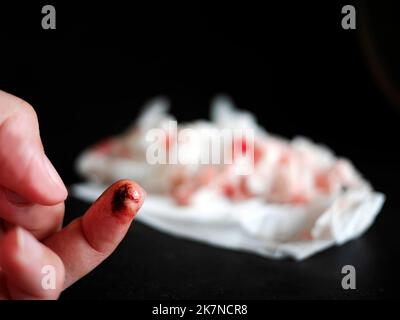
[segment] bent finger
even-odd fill
[[[5,280],[5,285],[3,289],[7,291],[7,295],[13,299],[56,299],[60,294],[64,285],[64,266],[60,258],[53,252],[33,237],[30,233],[19,227],[16,227],[5,234],[0,244],[0,264]]]
[[[45,239],[60,229],[61,227],[64,215],[64,202],[55,205],[49,206],[34,204],[22,200],[12,192],[4,188],[0,187],[0,216],[5,222],[5,226],[8,227],[18,225],[29,231],[39,240]]]
[[[0,180],[2,186],[20,195],[31,202],[46,205],[52,205],[63,201],[67,196],[67,191],[59,175],[44,152],[40,136],[37,116],[33,108],[26,102],[12,95],[0,90]]]

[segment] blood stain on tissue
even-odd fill
[[[112,209],[113,213],[122,211],[125,207],[125,202],[128,198],[129,199],[137,203],[139,202],[140,196],[138,192],[138,191],[132,189],[132,188],[129,184],[125,184],[121,186],[114,192],[114,195],[112,201]]]
[[[98,153],[99,154],[107,154],[112,146],[113,140],[112,138],[105,138],[97,144],[94,148],[94,152]]]
[[[263,155],[263,150],[262,148],[257,141],[254,141],[254,144],[248,142],[246,138],[247,137],[240,137],[234,141],[232,146],[234,157],[238,156],[239,155],[246,155],[251,152],[252,153],[253,153],[254,164],[257,164],[261,159]]]

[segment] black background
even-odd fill
[[[106,4],[55,4],[57,12],[57,30],[41,29],[41,8],[44,3],[0,6],[0,88],[21,97],[33,105],[39,116],[42,137],[47,153],[67,185],[80,180],[74,169],[74,160],[83,149],[103,137],[119,133],[134,120],[144,102],[157,95],[168,96],[172,103],[171,111],[180,121],[208,117],[209,103],[214,95],[221,92],[231,95],[238,106],[253,111],[266,130],[289,137],[300,134],[329,146],[339,155],[350,158],[376,189],[385,193],[389,198],[378,221],[372,242],[385,234],[383,257],[388,259],[399,252],[392,242],[391,227],[398,222],[399,196],[398,187],[400,154],[397,141],[400,133],[400,108],[384,94],[371,70],[362,42],[362,32],[369,32],[379,39],[385,39],[381,44],[386,51],[398,50],[395,39],[378,28],[384,25],[388,31],[397,11],[383,3],[381,7],[367,2],[356,2],[358,30],[342,30],[341,23],[343,2],[294,2],[267,3],[263,6],[227,3],[223,6],[194,4],[174,7],[151,4],[147,7],[113,2]],[[384,296],[384,279],[368,281],[372,297]],[[377,33],[368,30],[360,18],[366,7],[379,18],[370,20]],[[142,292],[142,297],[159,297],[169,289],[155,288],[150,295]],[[76,290],[75,294],[94,294],[94,284],[89,282],[88,290]],[[83,211],[81,206],[74,202],[69,210]],[[229,293],[209,297],[244,297]],[[322,293],[310,292],[309,297],[323,297]],[[380,8],[389,16],[379,19]],[[204,291],[193,297],[206,297]],[[362,246],[362,242],[357,242],[351,246]],[[76,213],[67,212],[67,219]],[[252,298],[263,290],[253,292]],[[188,297],[183,293],[175,297]]]
[[[396,166],[399,160],[399,152],[394,148],[398,135],[399,110],[383,94],[369,69],[360,39],[363,26],[359,16],[359,30],[342,30],[341,23],[343,2],[332,2],[328,5],[315,2],[271,4],[264,7],[234,5],[218,6],[190,6],[164,7],[159,5],[149,6],[129,6],[125,4],[57,5],[57,30],[45,30],[41,28],[41,5],[4,6],[1,12],[1,63],[0,84],[1,88],[25,99],[33,105],[39,116],[42,135],[46,150],[68,185],[77,180],[73,166],[77,154],[84,148],[102,137],[118,133],[134,120],[143,103],[154,96],[165,95],[171,99],[173,113],[181,120],[190,120],[208,116],[210,99],[217,93],[226,93],[232,96],[239,107],[252,110],[268,131],[290,137],[301,134],[328,145],[338,154],[351,158],[368,178],[371,173],[365,168],[377,165],[377,171],[383,164]],[[366,2],[357,3],[359,8]]]

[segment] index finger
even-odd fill
[[[51,248],[64,262],[66,275],[65,280],[66,288],[92,270],[111,254],[118,245],[125,235],[131,223],[144,200],[145,194],[144,190],[137,184],[128,180],[120,180],[109,187],[91,207],[87,211],[84,216],[75,220],[70,224],[44,241],[44,244]]]

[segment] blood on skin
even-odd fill
[[[126,200],[128,199],[133,201],[137,203],[139,202],[139,198],[140,196],[138,192],[132,188],[130,184],[125,184],[121,186],[116,190],[115,191],[113,196],[111,206],[112,204],[112,212],[115,213],[120,212],[124,210],[126,206]]]

